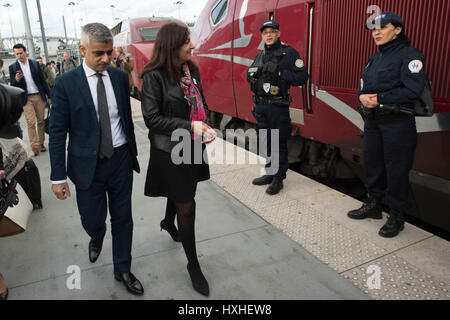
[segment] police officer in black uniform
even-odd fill
[[[254,94],[253,98],[255,105],[252,110],[258,124],[258,129],[268,129],[267,146],[267,156],[271,156],[271,130],[279,129],[279,166],[276,173],[269,174],[268,169],[272,165],[268,161],[266,165],[266,175],[253,180],[253,185],[263,185],[270,184],[266,191],[270,195],[276,194],[284,187],[282,182],[286,177],[286,173],[288,169],[288,156],[287,141],[292,129],[289,111],[289,105],[292,100],[289,94],[290,85],[300,86],[306,83],[309,77],[299,53],[293,48],[281,42],[279,24],[275,21],[271,20],[263,23],[260,28],[264,44],[264,50],[258,54],[248,70],[247,79]]]
[[[410,46],[410,41],[405,34],[403,20],[395,12],[386,12],[377,16],[366,24],[366,28],[371,29],[375,43],[378,47],[379,51],[370,58],[364,69],[358,94],[361,103],[360,111],[365,121],[364,134],[364,165],[369,201],[359,209],[350,211],[347,216],[354,219],[362,219],[367,218],[382,219],[382,200],[385,195],[390,209],[388,221],[379,231],[379,235],[385,237],[395,237],[404,227],[405,213],[410,206],[408,202],[409,186],[408,176],[413,164],[415,150],[417,142],[417,134],[414,115],[412,111],[414,102],[419,98],[425,86],[426,76],[424,72],[424,55],[418,50]]]

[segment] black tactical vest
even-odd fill
[[[286,54],[287,45],[283,44],[279,48],[274,51],[271,60],[264,64],[263,61],[265,53],[265,50],[259,53],[252,65],[248,70],[248,75],[250,79],[251,89],[255,94],[253,97],[254,102],[258,104],[270,104],[289,105],[292,100],[289,94],[290,84],[286,81],[281,79],[279,73],[279,66],[282,59]]]

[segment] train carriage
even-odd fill
[[[364,177],[362,169],[362,141],[363,121],[357,110],[359,104],[356,91],[360,83],[360,76],[366,61],[376,50],[370,34],[364,27],[364,23],[380,11],[395,11],[404,19],[406,34],[412,39],[412,45],[422,51],[425,56],[426,72],[432,81],[435,100],[435,115],[431,117],[417,117],[418,142],[413,169],[410,174],[412,208],[409,214],[446,231],[450,232],[450,58],[448,52],[450,45],[450,3],[446,0],[247,0],[210,0],[206,5],[193,29],[192,38],[196,47],[194,58],[200,68],[206,98],[213,120],[221,129],[254,126],[255,120],[251,114],[252,94],[246,79],[246,70],[263,46],[259,30],[260,23],[268,19],[280,21],[281,40],[298,50],[304,61],[310,75],[310,80],[306,86],[291,88],[292,103],[290,109],[293,128],[289,158],[302,163],[302,172],[327,179]]]
[[[114,46],[123,48],[126,55],[130,57],[133,64],[133,69],[132,74],[134,85],[132,92],[133,96],[139,98],[142,87],[142,80],[140,77],[140,73],[149,61],[152,54],[153,46],[157,34],[160,28],[166,23],[173,22],[184,24],[182,21],[172,18],[158,17],[152,17],[150,18],[136,18],[124,20],[111,29],[114,39]]]

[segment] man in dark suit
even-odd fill
[[[21,88],[26,91],[23,96],[24,111],[27,121],[30,144],[36,157],[40,151],[47,151],[44,145],[45,139],[45,124],[44,120],[45,112],[45,105],[48,98],[50,103],[50,91],[41,68],[38,62],[27,58],[27,54],[25,46],[21,44],[16,44],[13,48],[17,61],[9,66],[10,77],[11,85]],[[37,120],[37,134],[36,131],[36,118]]]
[[[128,86],[128,75],[120,70],[110,67],[113,47],[113,37],[108,27],[98,23],[92,23],[84,26],[82,30],[80,50],[86,60],[82,65],[56,78],[52,95],[53,105],[50,120],[49,148],[50,152],[52,189],[58,199],[64,200],[71,194],[66,180],[68,176],[74,183],[76,188],[77,203],[83,227],[91,238],[89,245],[89,260],[95,262],[100,254],[106,229],[107,205],[108,200],[111,219],[113,250],[114,274],[115,279],[124,283],[127,290],[134,294],[143,294],[144,290],[141,284],[130,271],[133,224],[131,209],[131,194],[133,182],[133,170],[140,172],[138,161]],[[65,151],[67,132],[69,136],[67,167]]]

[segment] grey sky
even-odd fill
[[[68,37],[74,37],[74,25],[76,25],[76,33],[79,38],[80,35],[81,25],[92,22],[101,22],[111,28],[123,19],[130,18],[155,16],[172,17],[177,18],[180,16],[182,21],[195,21],[208,0],[182,0],[182,5],[175,5],[176,0],[143,0],[137,1],[115,0],[40,0],[45,30],[47,36],[64,36],[62,17],[63,15],[65,18]],[[11,29],[8,12],[10,12],[14,36],[24,35],[24,26],[20,0],[0,0],[0,33],[2,37],[11,37]],[[33,35],[40,36],[40,31],[36,0],[27,0],[28,11]],[[75,6],[68,6],[69,1],[75,3]],[[4,7],[8,2],[12,7],[8,8]]]

